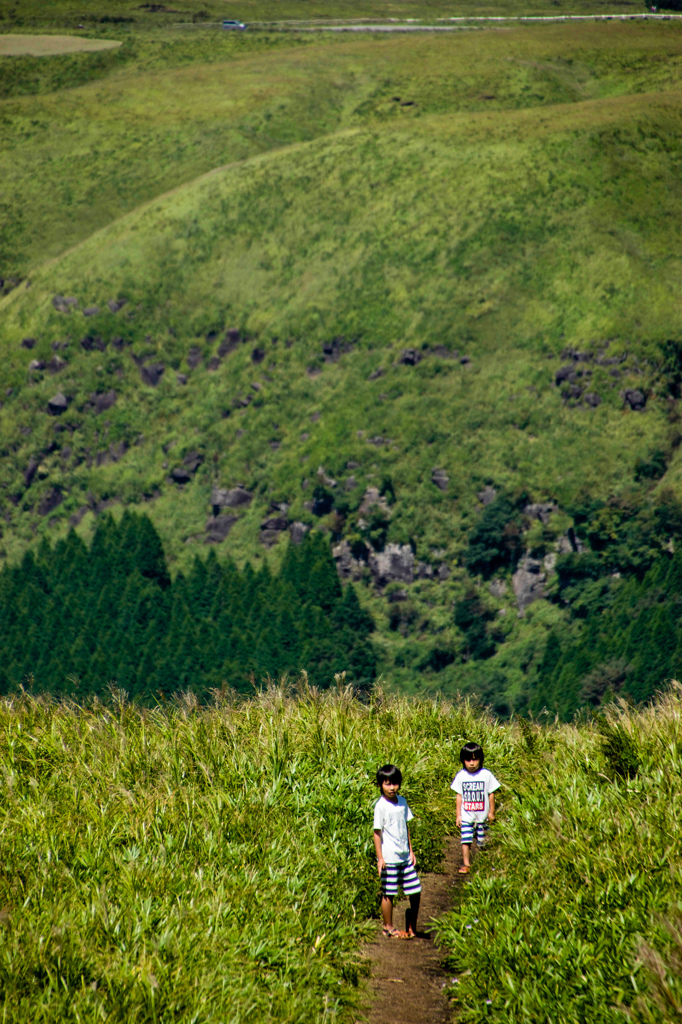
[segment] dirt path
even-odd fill
[[[450,909],[453,886],[463,879],[457,872],[461,859],[461,847],[457,839],[450,839],[447,846],[443,873],[422,874],[422,898],[419,922],[419,937],[411,941],[383,938],[379,924],[376,939],[366,947],[366,955],[371,961],[372,978],[370,983],[371,1003],[367,1015],[368,1024],[450,1024],[451,1012],[443,992],[447,976],[441,966],[442,957],[432,938],[428,923]],[[396,904],[394,912],[394,924],[403,929],[407,900]]]

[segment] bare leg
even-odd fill
[[[462,844],[462,852],[463,864],[460,870],[461,873],[465,873],[469,871],[470,865],[470,858],[471,844]]]
[[[421,893],[416,893],[409,896],[410,906],[406,913],[406,930],[409,935],[417,935],[417,922],[420,904]]]
[[[381,905],[383,922],[384,928],[392,928],[393,908],[393,900],[391,896],[382,895]]]

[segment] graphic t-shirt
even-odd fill
[[[451,785],[451,789],[462,796],[462,822],[482,822],[487,819],[490,807],[489,794],[500,788],[500,783],[488,769],[483,768],[474,773],[470,773],[464,769],[457,774]]]
[[[397,795],[397,803],[390,802],[382,795],[375,805],[374,812],[374,830],[381,830],[382,854],[385,864],[394,864],[407,861],[410,855],[407,823],[414,817],[405,799],[401,796]]]

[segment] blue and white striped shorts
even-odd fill
[[[381,884],[383,894],[387,896],[396,896],[401,886],[406,896],[421,892],[421,884],[415,868],[409,860],[395,864],[386,864],[381,873]]]
[[[483,822],[462,822],[461,827],[461,840],[462,844],[471,845],[474,837],[474,833],[476,833],[478,846],[483,845],[486,839],[487,829],[487,824]]]

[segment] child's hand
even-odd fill
[[[416,868],[417,860],[416,856],[413,851],[412,853],[411,851],[410,859],[412,864],[412,866]]]
[[[378,872],[379,876],[381,876],[381,874],[385,867],[386,866],[383,857],[379,857],[377,860]]]
[[[495,813],[491,811],[488,816],[488,821],[490,822],[494,822],[495,820]]]
[[[458,814],[456,818],[456,825],[461,828],[462,820],[461,814]]]

